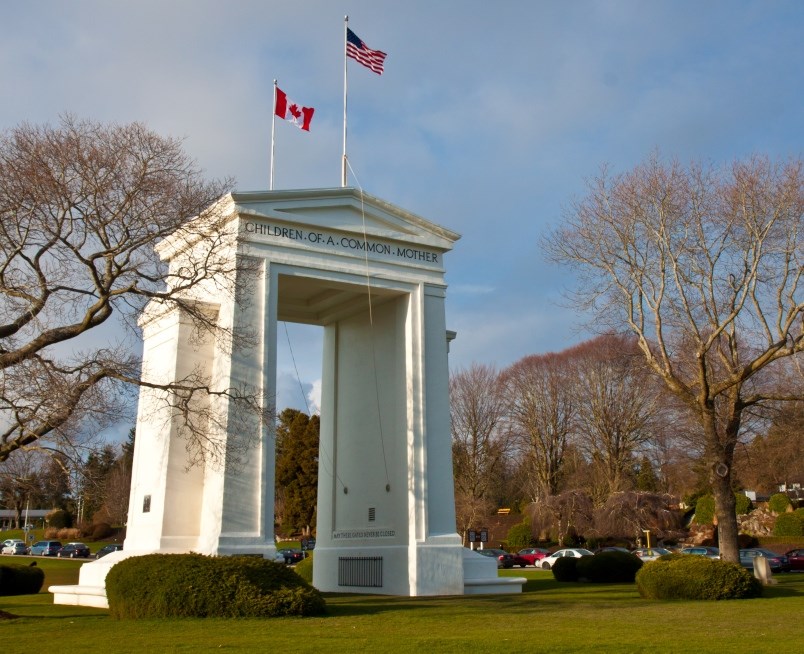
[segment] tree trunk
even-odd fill
[[[714,467],[718,468],[711,474],[711,482],[715,503],[715,513],[717,518],[718,544],[722,559],[728,561],[739,563],[738,528],[736,513],[736,499],[731,484],[731,467],[724,462],[720,462]],[[726,473],[723,477],[718,473],[724,471],[724,465]]]
[[[718,421],[713,401],[707,402],[702,416],[704,429],[707,441],[707,460],[709,467],[710,483],[715,502],[715,513],[717,521],[718,543],[722,560],[739,563],[738,527],[736,513],[736,500],[732,486],[732,472],[734,457],[734,445],[737,441],[741,422],[741,407],[732,399],[728,414],[728,418],[722,428],[725,433],[720,438],[717,427]]]

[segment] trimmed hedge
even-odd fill
[[[698,524],[713,524],[716,510],[714,496],[709,493],[698,498],[695,507],[694,522]],[[747,515],[753,508],[753,502],[743,493],[735,492],[735,511],[737,515]]]
[[[637,588],[641,597],[648,599],[704,599],[711,600],[752,598],[762,596],[762,584],[739,564],[692,555],[670,555],[645,564],[636,575]]]
[[[577,573],[579,578],[595,583],[633,583],[636,574],[644,563],[634,554],[617,551],[604,551],[591,556],[584,556],[579,559],[577,565]]]
[[[750,498],[743,493],[735,493],[735,497],[736,501],[735,510],[737,515],[745,515],[749,513],[754,509],[753,504]]]
[[[551,570],[555,579],[560,582],[574,582],[578,581],[579,577],[577,566],[579,561],[584,557],[579,558],[569,557],[563,557],[556,560],[552,566]]]
[[[694,522],[698,524],[704,524],[708,525],[713,523],[715,514],[715,502],[714,497],[710,494],[700,496],[697,501],[695,507]]]
[[[12,564],[0,564],[0,596],[9,596],[16,595],[35,594],[39,593],[43,585],[45,576],[44,572],[41,568],[30,565],[24,566]]]
[[[795,511],[790,513],[781,513],[776,519],[774,526],[773,535],[782,537],[791,536],[793,537],[804,536],[804,518]]]
[[[307,582],[308,584],[312,585],[313,579],[313,559],[314,553],[310,550],[307,557],[298,563],[293,568],[294,572]]]
[[[214,557],[197,554],[152,554],[127,558],[112,567],[106,579],[106,588],[111,616],[119,619],[126,618],[199,617],[262,617],[322,615],[326,612],[325,602],[321,594],[285,565],[256,557],[234,556]]]
[[[772,512],[778,514],[784,513],[792,506],[789,497],[784,493],[776,493],[769,498],[768,503],[768,509]]]

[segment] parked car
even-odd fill
[[[83,543],[77,542],[71,542],[63,546],[57,553],[57,557],[64,558],[79,558],[77,557],[88,558],[90,555],[90,550],[88,546]]]
[[[514,555],[504,551],[504,550],[492,548],[488,549],[484,548],[485,549],[475,550],[477,553],[488,557],[497,559],[497,568],[511,568],[515,565],[514,561],[515,561]]]
[[[108,544],[98,550],[95,555],[95,559],[99,559],[108,554],[118,551],[122,551],[123,547],[122,544],[115,543],[113,544]]]
[[[788,551],[785,555],[788,560],[788,565],[790,570],[793,571],[799,570],[804,572],[804,549],[795,549]]]
[[[633,551],[634,554],[644,562],[656,560],[661,556],[672,553],[665,548],[659,547],[652,547],[650,548],[640,548]]]
[[[5,554],[14,554],[19,552],[14,551],[17,544],[22,544],[27,551],[24,541],[20,539],[8,539],[4,541],[0,547],[0,553]]]
[[[538,562],[550,554],[549,550],[541,548],[527,548],[521,550],[516,554],[527,561],[529,565],[538,566]]]
[[[680,550],[680,554],[686,554],[704,556],[713,559],[721,559],[719,549],[715,547],[699,546],[693,547],[685,547]]]
[[[30,555],[49,556],[55,556],[62,547],[61,541],[55,541],[47,540],[45,541],[39,541],[33,544],[30,549]]]
[[[525,558],[521,556],[517,553],[510,553],[513,558],[513,565],[523,568],[531,563]]]
[[[606,546],[595,550],[595,554],[602,552],[611,551],[616,551],[626,553],[633,553],[632,551],[624,547],[614,546]]]
[[[742,566],[750,569],[754,569],[754,559],[758,557],[763,557],[767,558],[770,568],[772,572],[780,572],[789,570],[789,564],[786,556],[763,548],[748,548],[739,550],[740,562]]]
[[[292,565],[302,561],[305,557],[305,553],[300,549],[281,549],[277,551],[277,560],[279,561],[280,554],[285,564]]]
[[[28,554],[28,548],[23,541],[15,541],[10,544],[3,546],[1,550],[2,554],[17,555],[24,555]]]
[[[566,557],[579,558],[583,556],[594,556],[593,552],[584,548],[566,548],[557,551],[541,560],[540,564],[541,568],[548,570],[552,568],[556,561],[560,558]]]

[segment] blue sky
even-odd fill
[[[349,61],[349,158],[355,173],[348,183],[463,235],[447,258],[447,326],[459,333],[449,355],[452,370],[477,362],[503,367],[528,354],[562,350],[590,336],[581,316],[562,303],[562,291],[573,279],[544,260],[537,243],[545,232],[561,222],[563,210],[584,192],[584,182],[607,163],[615,172],[629,170],[657,149],[663,157],[723,164],[758,152],[777,159],[801,155],[804,132],[804,3],[797,1],[578,0],[574,1],[375,0],[278,2],[262,0],[139,0],[135,2],[34,0],[3,5],[3,37],[0,41],[0,125],[4,130],[21,122],[56,122],[62,113],[108,122],[140,121],[162,134],[184,138],[186,149],[210,177],[233,176],[242,191],[268,189],[273,78],[291,98],[316,109],[310,134],[277,121],[275,189],[340,186],[343,85],[343,18],[370,47],[388,52],[382,77]],[[315,329],[288,326],[295,367],[280,329],[279,403],[304,408],[295,369],[308,391],[320,375],[320,339]]]

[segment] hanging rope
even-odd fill
[[[298,370],[286,322],[282,321],[294,369],[299,387],[306,406],[308,415],[312,417],[312,412],[309,405]],[[329,453],[325,452],[321,446],[319,437],[319,463],[325,467],[327,473],[332,475],[342,487],[345,487],[343,483],[338,476],[335,470],[334,463]],[[324,457],[320,456],[323,451]]]
[[[374,378],[375,402],[378,419],[378,426],[386,480],[386,491],[390,491],[390,484],[386,454],[384,442],[384,437],[377,371],[376,351],[374,335],[373,310],[367,237],[363,189],[349,161],[345,160],[360,193],[364,254],[364,259],[367,295],[368,299],[369,320],[371,340],[372,368]]]
[[[307,395],[304,390],[303,385],[301,381],[292,347],[286,322],[283,321],[283,325],[294,369],[299,387],[309,416],[313,416],[307,399]]]

